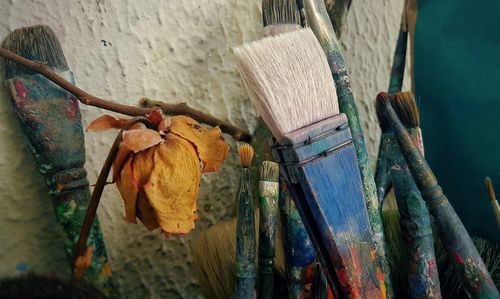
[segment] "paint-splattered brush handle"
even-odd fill
[[[288,190],[285,180],[281,177],[280,180],[279,206],[281,218],[282,238],[284,246],[285,257],[286,265],[285,263],[286,278],[288,293],[290,299],[301,299],[302,287],[301,279],[304,268],[314,262],[315,258],[314,249],[298,211]]]
[[[65,234],[65,246],[71,268],[73,268],[74,250],[89,201],[90,193],[86,170],[84,169],[85,155],[84,138],[78,101],[74,96],[40,75],[27,75],[12,78],[6,81],[7,86],[11,93],[13,107],[22,125],[22,130],[27,137],[40,171],[44,176],[52,198],[57,220],[62,226]],[[114,292],[110,277],[111,272],[99,224],[96,219],[87,245],[93,247],[92,263],[85,273],[85,278],[108,294]],[[72,73],[68,71],[63,74],[74,82]]]
[[[412,174],[413,178],[425,201],[432,216],[441,241],[443,242],[449,255],[459,270],[459,275],[466,291],[471,298],[500,298],[500,294],[497,289],[492,279],[473,242],[460,219],[444,194],[435,177],[432,171],[408,133],[400,121],[391,105],[387,102],[385,105],[385,115],[391,126],[398,142],[400,148]]]
[[[274,263],[275,253],[276,229],[276,224],[278,211],[279,182],[261,181],[259,183],[259,260],[259,270],[258,299],[262,298],[269,299],[273,298]]]
[[[345,113],[347,116],[352,135],[352,137],[362,181],[364,199],[369,218],[370,223],[377,252],[377,262],[381,265],[385,280],[388,298],[392,298],[392,289],[390,281],[390,272],[385,253],[385,241],[375,182],[359,118],[357,109],[352,91],[350,79],[348,75],[345,62],[338,44],[337,38],[329,17],[323,0],[303,0],[305,10],[308,23],[325,51],[335,83],[339,102],[340,112]]]
[[[375,177],[375,181],[377,189],[377,196],[379,203],[379,208],[382,212],[383,204],[384,200],[390,190],[392,186],[392,182],[391,182],[389,174],[389,170],[387,166],[387,143],[385,139],[384,135],[382,135],[380,140]]]
[[[435,256],[431,222],[428,210],[413,179],[407,164],[402,154],[396,139],[392,133],[384,134],[387,152],[387,162],[400,216],[400,222],[402,237],[407,252],[408,260],[406,267],[408,274],[408,279],[411,298],[419,299],[430,298],[441,298],[439,276]],[[413,140],[416,140],[419,144],[419,129],[415,128],[410,131]]]
[[[398,92],[402,90],[404,75],[406,58],[407,46],[407,42],[408,32],[404,30],[401,25],[399,32],[396,46],[393,58],[393,62],[391,70],[391,74],[389,84],[388,93],[390,94]]]
[[[354,148],[345,114],[341,114],[284,135],[283,139],[273,148],[276,160],[280,162],[281,171],[286,179],[288,187],[315,248],[316,254],[322,265],[330,285],[346,298],[384,298],[386,293],[383,276],[376,258],[372,233],[363,198],[362,186]]]
[[[250,183],[250,170],[243,167],[238,201],[237,214],[237,224],[236,262],[237,266],[236,273],[236,299],[254,299],[255,295],[255,288],[256,272],[255,268],[256,256],[256,239],[255,226],[254,207]]]

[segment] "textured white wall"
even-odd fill
[[[254,128],[256,115],[243,91],[235,66],[231,48],[243,42],[255,39],[261,34],[260,1],[188,0],[153,1],[81,0],[77,1],[59,0],[0,0],[0,40],[17,27],[44,23],[52,27],[59,37],[71,68],[75,73],[80,87],[98,96],[133,105],[144,96],[175,103],[181,101],[250,130]],[[5,88],[0,88],[0,195],[0,276],[14,275],[22,271],[25,264],[36,272],[69,275],[61,241],[61,231],[56,224],[48,195],[9,103]],[[122,202],[115,187],[110,186],[105,189],[101,205],[98,211],[115,277],[124,298],[196,298],[199,293],[198,287],[190,272],[191,258],[188,243],[189,237],[176,237],[166,240],[156,232],[150,233],[140,225],[132,225],[124,223]],[[376,153],[379,133],[372,102],[377,91],[387,89],[390,63],[399,25],[402,0],[354,0],[343,32],[341,41],[349,67],[370,153],[373,158]],[[232,204],[237,185],[238,161],[236,151],[232,150],[220,173],[204,175],[198,202],[201,220],[197,224],[198,230],[223,218]],[[110,132],[86,134],[87,166],[90,181],[94,183],[115,134]],[[93,107],[81,107],[85,125],[105,111]],[[226,137],[234,150],[237,144],[230,138]],[[0,69],[0,80],[3,81],[3,69]]]

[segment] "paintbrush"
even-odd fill
[[[281,225],[286,261],[286,279],[289,298],[300,298],[303,289],[302,282],[302,274],[307,266],[314,262],[314,250],[303,223],[283,180],[280,180],[280,198],[279,202],[281,218]],[[294,0],[262,0],[262,8],[264,31],[265,36],[272,36],[296,30],[301,29],[303,24],[303,8],[301,14],[298,1]],[[267,135],[265,139],[271,139],[273,134],[266,128]]]
[[[379,298],[385,296],[385,288],[382,274],[374,254],[375,249],[370,225],[363,198],[362,185],[353,144],[345,115],[339,114],[335,88],[326,58],[320,45],[310,29],[305,29],[266,38],[234,49],[240,72],[251,100],[277,141],[273,150],[291,193],[314,245],[330,285],[335,287],[342,296],[350,298],[356,297]]]
[[[495,193],[491,179],[489,177],[485,177],[485,182],[490,200],[495,216],[499,229],[500,229],[500,207],[498,201],[497,201]]]
[[[443,192],[429,166],[398,117],[391,105],[390,95],[384,92],[377,94],[377,106],[380,106],[382,115],[390,126],[395,136],[417,186],[423,197],[433,218],[438,234],[448,253],[456,265],[463,284],[466,291],[472,298],[500,298],[500,294],[497,289],[488,271],[464,226]]]
[[[258,298],[273,298],[273,293],[274,264],[276,233],[277,224],[279,184],[278,182],[279,176],[279,164],[269,161],[263,161],[261,168],[259,187],[259,240],[258,263],[259,267],[258,286]]]
[[[255,222],[254,207],[250,183],[250,168],[253,157],[254,151],[250,145],[244,144],[239,149],[239,154],[242,168],[240,188],[238,198],[236,236],[236,294],[235,298],[240,299],[249,299],[255,297],[255,285],[256,273],[255,269],[256,253],[256,243]]]
[[[389,124],[383,116],[383,107],[378,106],[381,102],[377,102],[376,110],[383,136],[381,140],[385,143],[387,166],[394,191],[400,217],[400,226],[408,259],[406,269],[408,273],[408,279],[411,298],[441,298],[439,278],[436,265],[431,222],[428,211],[409,170]],[[398,117],[409,132],[415,144],[423,153],[423,149],[419,125],[419,112],[412,94],[408,92],[392,94],[391,104]]]
[[[404,20],[402,20],[400,27],[397,41],[393,57],[393,63],[391,69],[388,91],[389,94],[401,92],[404,76],[406,57],[408,32],[404,27]],[[382,211],[384,199],[392,187],[392,183],[389,178],[386,157],[386,147],[385,149],[386,142],[384,141],[385,135],[382,134],[379,146],[375,175],[375,182],[377,189],[377,195],[379,203],[379,209]]]
[[[6,85],[11,94],[13,107],[21,123],[22,129],[27,138],[40,170],[44,177],[51,194],[57,221],[62,225],[65,237],[65,247],[71,269],[75,258],[75,247],[86,212],[90,196],[89,184],[85,167],[85,149],[80,110],[76,98],[41,75],[11,61],[5,61]],[[62,48],[54,32],[48,26],[38,25],[18,29],[9,34],[3,42],[2,47],[27,59],[44,62],[50,69],[74,83],[75,79],[67,64]],[[96,218],[87,246],[94,248],[90,266],[85,273],[85,279],[93,283],[110,296],[114,291],[110,278],[111,272],[99,224]]]
[[[379,204],[375,182],[361,126],[358,115],[357,109],[352,91],[351,82],[346,68],[346,64],[338,44],[337,38],[325,6],[324,0],[302,0],[304,7],[307,21],[322,47],[326,55],[331,72],[336,85],[340,112],[345,113],[347,117],[357,158],[359,170],[361,175],[365,205],[368,212],[369,219],[375,244],[377,260],[381,267],[384,278],[388,298],[392,298],[392,290],[389,266],[386,259],[385,250],[385,243],[381,216],[379,208]]]

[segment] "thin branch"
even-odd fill
[[[88,238],[96,213],[104,188],[107,183],[106,181],[118,151],[122,138],[123,131],[127,130],[134,124],[140,122],[144,123],[149,128],[154,128],[154,126],[148,118],[142,116],[138,116],[131,119],[124,125],[118,134],[112,146],[100,172],[91,197],[80,233],[78,241],[75,247],[74,261],[76,262],[77,258],[84,255]]]
[[[142,108],[125,105],[96,97],[79,88],[63,78],[53,71],[45,64],[42,62],[29,60],[14,53],[4,48],[0,47],[0,56],[12,61],[20,64],[42,75],[52,81],[59,86],[75,96],[83,104],[102,108],[111,111],[131,116],[144,116],[151,112],[153,108]],[[223,132],[232,136],[239,141],[250,141],[251,137],[249,133],[234,126],[228,123],[203,112],[193,109],[184,104],[167,104],[143,99],[141,102],[148,103],[157,103],[161,108],[165,114],[177,115],[182,114],[190,116],[199,122],[208,124],[212,126],[219,126]]]
[[[207,124],[211,126],[219,126],[222,132],[226,133],[234,137],[236,140],[241,141],[250,142],[252,137],[249,133],[225,121],[216,118],[208,114],[194,109],[190,107],[185,103],[173,104],[169,104],[164,102],[153,100],[146,98],[142,98],[139,103],[143,106],[150,108],[158,107],[169,114],[176,115],[189,115],[198,122]]]

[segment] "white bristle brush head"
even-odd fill
[[[283,135],[335,115],[339,114],[338,102],[334,83],[326,57],[312,30],[308,28],[266,38],[240,46],[234,49],[237,60],[238,68],[251,101],[275,137],[279,140]]]

